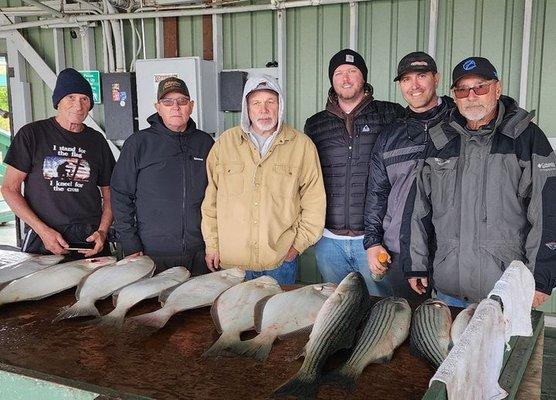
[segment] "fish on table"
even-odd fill
[[[429,362],[436,370],[449,353],[451,340],[450,335],[450,330],[452,323],[452,319],[450,309],[444,302],[434,299],[427,299],[414,311],[410,333],[410,349],[412,354],[422,358]]]
[[[110,313],[99,318],[97,322],[102,325],[117,327],[122,327],[126,313],[135,305],[143,300],[159,296],[162,291],[176,287],[190,278],[191,274],[187,268],[183,267],[174,267],[163,271],[156,275],[147,279],[143,279],[124,287],[119,291],[113,294],[113,303],[115,307]]]
[[[117,258],[111,257],[97,257],[87,259],[77,260],[60,264],[56,264],[0,286],[0,304],[31,300],[38,300],[58,293],[76,286],[89,274],[98,269],[115,263]]]
[[[8,282],[31,274],[59,263],[65,257],[62,255],[38,255],[22,261],[19,263],[0,268],[0,284]]]
[[[295,376],[274,391],[275,396],[296,396],[300,398],[314,398],[318,390],[323,367],[328,358],[339,350],[348,348],[352,346],[357,329],[363,317],[368,311],[370,299],[365,282],[361,274],[353,271],[342,280],[335,291],[325,302],[319,312],[310,335],[309,340],[305,347],[305,359],[300,369]]]
[[[100,314],[94,303],[111,295],[118,290],[143,278],[151,277],[154,271],[155,267],[153,260],[148,255],[122,259],[115,264],[96,270],[81,281],[76,291],[76,296],[77,302],[70,306],[62,308],[53,322],[68,318],[88,316],[100,317]]]
[[[411,321],[411,308],[405,298],[388,297],[377,302],[373,307],[351,354],[347,361],[327,376],[328,380],[335,382],[350,390],[355,390],[356,382],[366,366],[372,363],[384,363],[391,360],[395,350],[408,338]]]
[[[245,271],[238,268],[225,269],[192,278],[170,291],[164,292],[158,297],[163,307],[153,312],[133,317],[128,319],[129,323],[136,325],[141,325],[155,329],[161,329],[173,315],[179,312],[187,310],[210,306],[220,294],[231,287],[243,282],[245,275]]]
[[[466,308],[460,311],[454,320],[451,327],[450,333],[452,345],[454,345],[458,343],[469,322],[473,316],[478,305],[477,303],[473,303]]]
[[[282,292],[281,287],[275,279],[269,276],[261,276],[261,277],[245,282],[239,284],[228,289],[218,296],[211,306],[211,314],[216,327],[221,334],[219,338],[203,355],[203,357],[215,357],[220,355],[231,346],[237,343],[241,343],[240,333],[255,328],[255,307],[258,301],[264,298],[268,298]]]
[[[237,342],[228,347],[227,351],[261,360],[266,360],[276,339],[284,339],[292,335],[311,329],[320,310],[324,303],[336,289],[337,285],[329,283],[304,286],[297,289],[277,294],[259,301],[255,307],[255,330],[260,333],[255,337],[245,341]]]

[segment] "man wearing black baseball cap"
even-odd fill
[[[112,201],[116,231],[125,256],[132,256],[144,254],[153,258],[159,271],[176,266],[186,266],[194,276],[208,271],[204,259],[204,244],[200,228],[201,216],[200,208],[207,184],[206,159],[214,141],[207,133],[196,128],[195,122],[190,118],[194,105],[185,82],[177,77],[171,76],[159,82],[157,93],[156,112],[147,119],[151,126],[132,135],[125,142],[112,177]]]
[[[2,187],[2,195],[16,215],[25,222],[25,236],[22,248],[24,252],[44,254],[63,254],[70,259],[110,254],[105,238],[112,222],[112,214],[109,201],[110,195],[110,178],[115,161],[107,142],[101,133],[85,125],[84,122],[93,106],[93,98],[91,86],[77,70],[68,67],[59,73],[52,97],[53,108],[57,111],[55,117],[33,122],[22,127],[15,136],[4,161],[8,166]],[[90,242],[92,247],[86,250],[81,242]],[[78,252],[70,252],[69,247],[84,248]],[[25,182],[23,196],[21,189]]]
[[[423,167],[418,174],[415,201],[411,216],[411,226],[405,238],[409,242],[407,258],[403,258],[404,268],[419,282],[426,285],[431,277],[437,296],[450,305],[462,307],[487,297],[498,279],[513,260],[522,260],[533,273],[536,285],[532,306],[537,307],[547,299],[556,284],[556,252],[553,245],[556,241],[556,220],[550,216],[556,214],[556,157],[544,133],[531,121],[533,114],[521,109],[513,99],[503,95],[498,73],[490,61],[481,57],[470,57],[461,61],[452,72],[452,87],[456,106],[443,121],[429,131],[432,145],[428,148]],[[431,233],[435,234],[437,247],[433,256],[428,245]],[[434,257],[432,268],[428,265],[430,257]]]
[[[331,57],[328,72],[331,85],[325,110],[314,115],[306,121],[305,132],[315,143],[320,158],[327,197],[327,210],[323,238],[314,246],[318,267],[325,281],[339,283],[349,272],[358,271],[364,275],[370,294],[387,296],[392,294],[392,287],[387,281],[375,282],[371,277],[363,244],[364,225],[363,221],[366,180],[369,174],[370,154],[377,137],[384,127],[398,116],[403,115],[403,108],[398,104],[373,100],[373,88],[367,81],[368,70],[362,55],[350,49],[343,49]]]
[[[413,197],[409,194],[415,179],[415,173],[425,155],[426,146],[429,141],[428,131],[440,122],[445,113],[454,106],[453,100],[447,96],[439,97],[436,92],[440,79],[434,59],[426,53],[418,51],[407,54],[400,60],[394,81],[398,82],[401,93],[408,105],[405,116],[397,119],[382,132],[374,146],[371,158],[371,173],[368,181],[365,212],[365,231],[364,246],[367,251],[369,266],[374,276],[386,275],[393,287],[394,295],[413,299],[418,301],[426,297],[417,295],[411,288],[401,269],[400,258],[400,236],[406,234],[407,225],[402,222],[406,202],[412,205]],[[390,254],[390,265],[384,265],[379,258],[382,253]],[[418,293],[431,293],[424,286]]]

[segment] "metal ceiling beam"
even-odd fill
[[[45,11],[54,16],[61,17],[65,17],[65,15],[61,12],[44,4],[37,0],[22,0],[23,2],[28,4],[33,5]]]

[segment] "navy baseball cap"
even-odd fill
[[[477,75],[489,80],[499,80],[496,69],[488,59],[481,57],[469,57],[457,64],[452,73],[452,83],[451,88],[454,88],[457,82],[462,78],[469,75]]]

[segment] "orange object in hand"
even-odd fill
[[[385,252],[379,253],[378,260],[380,262],[383,267],[387,268],[388,264],[389,255]],[[371,277],[372,277],[374,281],[381,281],[384,277],[387,272],[386,270],[385,272],[381,274],[377,274],[371,273]]]

